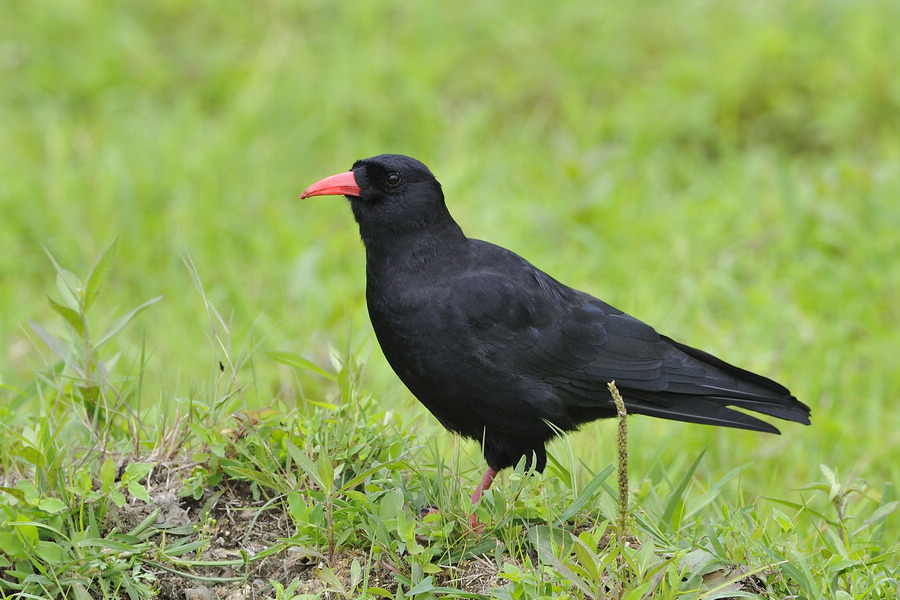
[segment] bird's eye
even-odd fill
[[[386,182],[392,187],[396,186],[400,183],[401,179],[400,174],[393,172],[387,175]]]

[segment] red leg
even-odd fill
[[[480,483],[474,491],[471,498],[473,505],[480,500],[484,492],[490,488],[494,479],[499,472],[489,466]],[[469,525],[471,530],[476,533],[481,533],[485,527],[477,520],[473,506],[473,512],[470,516],[469,521]]]
[[[489,467],[483,476],[482,480],[473,493],[471,499],[473,504],[478,502],[482,496],[484,491],[488,490],[491,486],[494,479],[499,472]]]

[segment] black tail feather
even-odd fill
[[[702,389],[692,392],[700,395],[712,405],[722,406],[726,405],[744,409],[802,424],[810,424],[810,407],[796,399],[787,388],[768,378],[732,365],[706,352],[680,343],[669,338],[664,338],[679,350],[694,359],[721,372],[723,376],[720,382],[701,384]],[[678,395],[662,393],[655,399],[648,398],[651,402],[662,401],[665,405],[672,402],[681,404],[676,398],[668,397]],[[698,401],[694,399],[680,401],[693,406]],[[697,411],[702,411],[699,405]]]

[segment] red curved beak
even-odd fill
[[[361,191],[356,182],[355,177],[352,171],[348,171],[325,178],[317,182],[310,186],[300,195],[300,199],[304,199],[308,197],[320,195],[335,195],[360,196]]]

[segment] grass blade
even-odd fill
[[[273,352],[266,352],[269,357],[276,361],[289,366],[300,369],[310,370],[326,378],[331,381],[337,381],[337,377],[333,374],[328,372],[311,361],[295,353],[287,352]]]
[[[109,271],[116,252],[118,238],[116,238],[100,254],[89,272],[85,286],[83,305],[83,312],[87,312],[98,295],[101,287]]]
[[[562,524],[572,517],[586,504],[594,497],[599,489],[612,473],[614,469],[614,465],[608,465],[591,480],[581,491],[575,499],[564,512],[559,515],[556,521],[557,525]]]
[[[125,326],[141,312],[150,306],[162,300],[164,296],[160,295],[143,303],[113,322],[103,336],[98,340],[94,346],[95,351],[99,349],[118,334]]]
[[[669,499],[661,519],[661,526],[664,524],[672,526],[676,530],[678,525],[673,520],[678,507],[682,502],[684,493],[700,462],[705,454],[706,450],[705,448],[697,457],[687,471],[679,483],[670,495]]]

